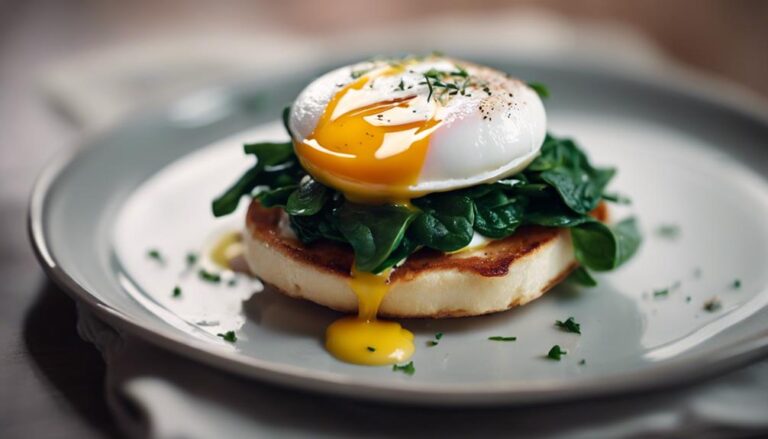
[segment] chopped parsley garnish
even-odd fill
[[[681,281],[677,281],[668,287],[663,288],[659,289],[653,291],[653,297],[656,298],[665,297],[669,296],[670,293],[677,289],[681,286]]]
[[[175,286],[172,291],[172,297],[177,298],[181,296],[182,292],[181,288],[179,286]]]
[[[433,94],[433,86],[427,74],[424,74],[425,82],[426,85],[428,86],[429,92],[427,99],[427,102],[429,102]]]
[[[567,351],[562,350],[559,345],[554,345],[549,351],[547,355],[548,358],[551,359],[559,361],[561,360],[561,356],[567,354]]]
[[[361,77],[371,71],[373,69],[362,69],[360,70],[352,71],[350,75],[353,79],[357,79]]]
[[[732,287],[735,289],[740,289],[742,284],[740,279],[735,279],[732,284]]]
[[[431,340],[427,341],[427,346],[432,347],[436,346],[439,344],[438,340],[440,340],[443,336],[444,334],[441,332],[437,332],[435,335],[435,340]]]
[[[501,341],[503,342],[514,341],[518,340],[516,336],[492,336],[488,338],[488,340],[495,341]]]
[[[213,283],[217,283],[221,282],[221,275],[217,273],[213,273],[208,271],[204,269],[200,269],[198,272],[199,277],[203,280],[209,282]]]
[[[163,256],[158,249],[151,249],[147,251],[147,257],[151,258],[160,263],[163,264],[165,263],[165,260]]]
[[[687,296],[685,299],[686,303],[687,303],[691,302],[692,298],[691,296]]]
[[[198,259],[198,255],[196,253],[190,252],[186,254],[186,263],[188,268],[193,266],[197,263]]]
[[[395,371],[400,371],[408,375],[413,375],[415,372],[415,368],[412,360],[410,362],[404,365],[393,365],[392,370]]]
[[[575,321],[573,317],[569,317],[567,320],[563,321],[558,320],[554,323],[561,328],[567,332],[573,332],[571,333],[581,334],[580,324]]]
[[[549,97],[549,92],[548,87],[541,83],[536,82],[532,82],[527,84],[530,88],[534,90],[539,96],[539,97],[543,99]]]
[[[586,359],[581,359],[578,364],[581,365],[585,365],[586,363]]]
[[[376,350],[376,348],[371,346],[368,346],[367,349],[369,352],[375,352]]]
[[[401,78],[399,83],[398,85],[398,89],[402,91],[404,90],[404,82],[402,78]]]
[[[222,338],[223,339],[228,342],[233,343],[237,341],[237,337],[234,331],[228,331],[225,333],[218,333],[217,336]]]
[[[231,278],[227,283],[227,284],[229,287],[233,287],[237,285],[237,278]]]
[[[675,239],[679,237],[681,231],[679,226],[674,224],[662,224],[657,227],[655,231],[656,235],[662,238],[669,239]]]
[[[665,289],[656,290],[653,292],[653,296],[656,297],[668,296],[669,292],[669,288],[663,288]]]
[[[706,311],[710,312],[714,312],[719,310],[722,308],[722,304],[718,297],[714,297],[705,302],[703,307]]]

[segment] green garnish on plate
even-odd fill
[[[568,332],[579,334],[581,334],[580,324],[576,322],[573,317],[570,317],[564,321],[557,320],[555,323],[556,326]]]
[[[228,332],[216,334],[218,335],[217,336],[222,338],[224,340],[231,343],[235,343],[237,341],[237,337],[234,331],[226,331]]]
[[[414,374],[416,369],[415,368],[413,361],[410,361],[410,362],[404,365],[398,365],[396,364],[392,366],[392,370],[395,371],[399,371],[404,373],[408,375],[412,375]]]
[[[518,337],[512,336],[492,336],[487,338],[489,339],[487,340],[496,341],[506,342],[511,341],[516,341]]]
[[[562,356],[567,354],[567,351],[562,350],[560,346],[558,345],[554,345],[549,351],[546,356],[550,359],[560,361]]]

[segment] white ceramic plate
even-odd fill
[[[646,239],[637,257],[617,272],[598,276],[600,286],[589,290],[562,285],[530,305],[492,316],[449,320],[415,320],[402,322],[416,334],[415,375],[408,376],[385,367],[362,367],[337,362],[322,347],[323,330],[338,314],[262,290],[259,282],[227,273],[221,285],[203,282],[186,265],[185,254],[205,248],[220,233],[240,227],[243,212],[216,221],[209,213],[209,202],[249,164],[240,151],[242,142],[286,138],[275,119],[309,77],[270,78],[262,83],[209,90],[137,115],[51,165],[40,178],[31,201],[30,228],[34,247],[51,277],[108,322],[129,333],[193,359],[246,376],[305,389],[371,399],[445,405],[513,403],[526,404],[648,389],[699,379],[745,363],[768,352],[768,181],[768,154],[764,149],[768,126],[764,116],[696,92],[668,78],[663,81],[621,75],[594,68],[481,59],[523,78],[549,83],[553,97],[547,102],[550,131],[576,138],[598,164],[613,164],[620,170],[612,188],[633,198],[632,206],[614,209],[615,216],[638,215]],[[583,326],[581,336],[557,330],[553,322],[572,316]],[[569,352],[559,363],[544,357],[554,343]],[[656,230],[667,224],[679,229],[678,237],[660,236]],[[215,335],[232,329],[239,339],[231,345]],[[517,342],[501,343],[486,340],[491,335],[517,336]],[[158,248],[166,261],[163,265],[145,255],[149,249]],[[716,297],[723,306],[714,312],[705,310],[705,303]],[[426,347],[436,331],[445,334],[438,347]],[[182,287],[182,297],[174,298],[171,293],[175,285]],[[666,295],[654,295],[654,291],[677,285]]]

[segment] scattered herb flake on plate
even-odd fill
[[[516,341],[518,337],[513,336],[492,336],[488,338],[488,340],[495,341],[503,341],[501,342]]]
[[[735,289],[740,289],[742,284],[740,279],[735,279],[732,284],[732,287]]]
[[[369,352],[375,352],[376,350],[376,348],[371,346],[368,346],[367,349]]]
[[[715,312],[721,309],[722,308],[722,304],[719,298],[717,297],[713,297],[705,302],[703,307],[706,311],[711,312]]]
[[[555,322],[556,326],[557,326],[563,329],[567,332],[575,333],[581,335],[580,324],[575,321],[573,317],[569,317],[567,320],[563,321],[558,320]]]
[[[559,361],[561,360],[561,356],[567,354],[567,351],[562,350],[560,346],[558,345],[554,345],[549,351],[547,355],[548,358],[551,359]]]
[[[665,297],[669,295],[669,288],[663,288],[665,289],[656,290],[653,292],[653,296],[656,297]]]
[[[172,297],[177,298],[181,296],[182,292],[181,288],[179,286],[175,286],[172,291]]]
[[[210,272],[204,269],[200,269],[198,272],[200,279],[204,280],[205,281],[213,283],[217,283],[221,282],[221,278],[220,274]]]
[[[398,364],[393,365],[392,370],[395,371],[400,371],[408,375],[413,375],[415,372],[415,368],[412,360],[410,362],[404,365],[396,365]]]
[[[234,331],[228,331],[225,333],[220,333],[216,335],[221,338],[228,342],[233,343],[237,341],[237,337]]]
[[[678,238],[681,234],[681,230],[679,226],[675,224],[660,224],[655,230],[655,234],[660,238],[673,240]]]
[[[147,251],[147,257],[151,258],[160,263],[163,264],[165,263],[165,260],[163,256],[158,249],[151,249]]]
[[[197,254],[193,252],[189,252],[186,256],[186,263],[188,268],[194,266],[197,262],[198,258]]]

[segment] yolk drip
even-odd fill
[[[358,299],[359,316],[341,318],[330,325],[326,331],[326,348],[337,358],[346,362],[364,365],[386,365],[402,362],[410,358],[414,351],[413,334],[401,327],[400,323],[377,320],[376,316],[381,302],[389,289],[389,276],[391,270],[378,275],[369,273],[360,272],[353,269],[350,285]]]
[[[232,231],[224,234],[218,238],[209,253],[210,258],[218,267],[225,269],[230,269],[232,261],[243,254],[242,234],[238,231]]]
[[[341,89],[329,102],[312,134],[301,142],[295,142],[296,152],[304,168],[320,181],[344,192],[347,197],[358,201],[381,202],[409,199],[408,187],[416,183],[426,157],[431,134],[441,122],[432,115],[421,120],[412,120],[397,124],[389,124],[387,112],[394,109],[411,113],[409,107],[416,95],[364,104],[359,101],[360,91],[377,76],[371,74],[362,77]],[[392,68],[377,75],[384,76],[396,73],[397,69]]]

